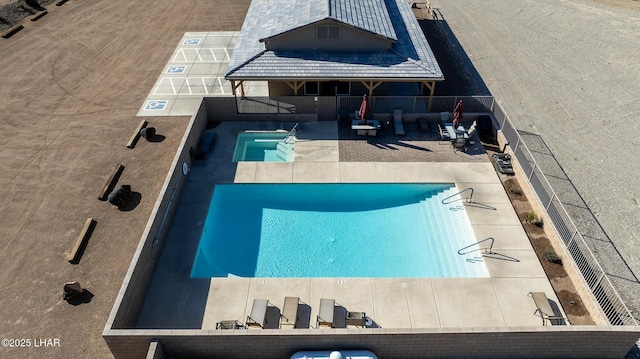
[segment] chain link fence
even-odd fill
[[[597,221],[575,189],[564,191],[559,196],[548,179],[549,172],[554,172],[553,163],[559,168],[559,173],[553,173],[551,178],[560,178],[571,187],[570,181],[563,172],[546,146],[536,145],[536,140],[542,141],[534,135],[519,132],[513,125],[499,103],[495,102],[493,114],[516,160],[523,170],[557,232],[601,307],[611,325],[637,325],[637,321],[629,309],[627,302],[633,307],[638,306],[637,295],[640,291],[640,284],[606,235],[602,229],[601,237],[605,237],[609,245],[596,247],[592,241],[587,241],[579,227],[593,226]],[[587,211],[588,215],[576,216],[576,210],[569,211],[565,206],[566,201],[572,203],[572,207],[577,207]],[[525,142],[524,137],[531,137],[526,140],[535,144],[536,150],[532,151]],[[606,269],[599,263],[606,263]],[[572,195],[581,199],[570,198]],[[620,295],[626,296],[624,301]],[[576,225],[575,219],[581,224]]]

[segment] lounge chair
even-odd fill
[[[241,323],[236,320],[224,320],[217,323],[216,324],[216,329],[244,329],[244,327]]]
[[[320,306],[319,313],[317,317],[316,329],[322,326],[326,326],[333,327],[334,321],[334,315],[335,299],[331,299],[321,298],[320,302]]]
[[[394,126],[396,135],[405,135],[405,132],[403,124],[403,120],[402,109],[394,109]]]
[[[496,166],[501,173],[511,175],[515,174],[515,173],[512,166],[511,159],[511,155],[507,154],[502,153],[502,154],[497,153],[492,155],[493,160],[496,165]]]
[[[543,325],[546,325],[546,321],[549,320],[549,322],[553,324],[553,320],[562,321],[565,319],[561,316],[557,316],[553,310],[547,297],[544,292],[529,292],[529,296],[531,296],[533,300],[536,307],[534,314],[538,313],[538,314],[542,319]]]
[[[364,312],[353,312],[347,311],[346,319],[347,325],[352,325],[360,327],[365,327],[366,325],[367,318],[366,317],[366,313]]]
[[[280,327],[286,329],[295,328],[296,323],[298,315],[296,314],[298,313],[299,297],[285,297],[283,308],[280,318]]]
[[[251,312],[249,316],[247,316],[246,323],[247,327],[254,326],[258,326],[262,329],[266,323],[266,312],[268,304],[268,300],[262,299],[254,299],[252,308]]]

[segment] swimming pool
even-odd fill
[[[236,276],[245,277],[469,277],[489,277],[488,272],[482,258],[477,252],[459,256],[458,250],[477,241],[460,200],[444,206],[440,201],[458,192],[453,184],[217,184],[215,189],[190,276],[199,278]]]
[[[292,136],[287,140],[288,132],[277,131],[279,132],[249,132],[239,133],[233,158],[233,162],[244,161],[281,162],[289,162],[293,161],[294,153],[294,142]]]

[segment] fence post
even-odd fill
[[[528,177],[528,181],[531,182],[531,179],[534,173],[537,166],[537,163],[534,162],[534,166],[532,168],[530,175]]]
[[[512,147],[512,150],[514,154],[515,155],[518,149],[520,141],[520,137],[518,135],[516,143],[514,147]],[[509,144],[509,141],[510,143],[509,139],[506,139]],[[504,135],[504,130],[503,133]],[[504,137],[506,138],[506,136]]]
[[[576,229],[573,234],[569,240],[566,244],[567,249],[571,250],[570,249],[571,244],[575,241],[575,238],[578,233],[578,230]]]
[[[591,286],[592,290],[596,288],[600,283],[605,276],[605,273],[601,272],[600,273],[600,274],[596,281],[594,283],[592,287]]]
[[[548,212],[548,209],[552,202],[553,202],[553,198],[556,197],[557,199],[557,196],[555,192],[556,191],[553,191],[553,195],[552,195],[550,200],[548,204],[547,205],[546,204],[545,211]]]

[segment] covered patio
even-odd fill
[[[320,1],[309,3],[302,1],[276,1],[254,0],[251,5],[244,23],[225,76],[231,83],[234,92],[245,96],[245,83],[249,81],[266,81],[269,85],[269,96],[312,96],[385,95],[393,89],[396,94],[433,96],[436,82],[444,80],[444,76],[407,0]]]

